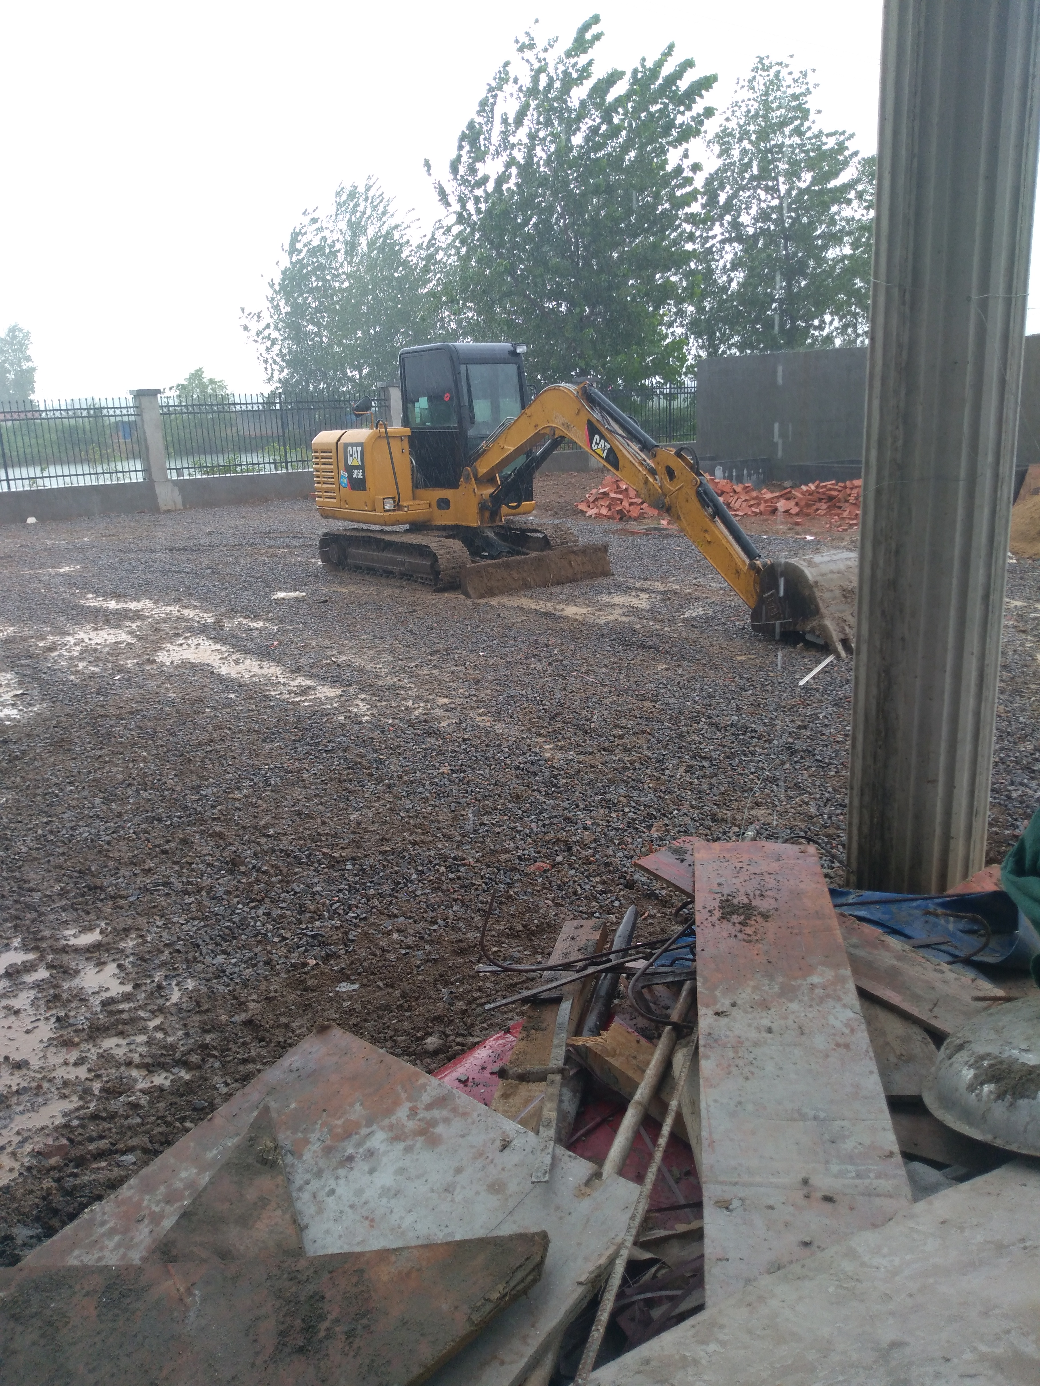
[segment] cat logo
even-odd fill
[[[619,464],[617,456],[607,440],[590,422],[587,427],[588,448],[603,462],[615,471],[619,470]]]

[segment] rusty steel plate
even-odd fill
[[[549,1240],[543,1232],[425,1246],[323,1256],[127,1266],[22,1267],[0,1271],[0,1359],[4,1381],[67,1386],[140,1386],[160,1382],[167,1386],[222,1386],[241,1383],[251,1386],[407,1386],[424,1381],[539,1279]]]
[[[635,860],[633,864],[667,884],[673,885],[685,894],[692,897],[694,893],[694,837],[682,837],[656,852]]]
[[[707,1305],[711,1307],[756,1278],[839,1242],[861,1229],[879,1226],[910,1205],[910,1193],[838,926],[814,849],[773,843],[695,843],[698,1006],[700,1033],[701,1108]]]
[[[130,1265],[147,1259],[184,1210],[231,1157],[262,1106],[268,1104],[304,1250],[308,1256],[419,1245],[513,1233],[549,1231],[551,1243],[540,1283],[510,1306],[436,1376],[437,1386],[513,1386],[525,1379],[559,1329],[593,1294],[621,1239],[639,1189],[625,1180],[610,1180],[588,1197],[586,1185],[595,1167],[558,1148],[549,1183],[532,1186],[530,1177],[537,1151],[537,1137],[446,1084],[331,1025],[306,1039],[116,1191],[32,1253],[25,1265]]]

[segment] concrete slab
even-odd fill
[[[949,1386],[964,1381],[976,1386],[1035,1386],[1040,1374],[1040,1162],[1023,1160],[923,1201],[880,1228],[862,1232],[816,1256],[756,1281],[731,1298],[594,1373],[595,1386],[825,1386]]]
[[[104,1202],[92,1208],[27,1259],[30,1265],[123,1265],[143,1262],[191,1201],[224,1164],[264,1103],[269,1105],[305,1252],[308,1256],[426,1244],[509,1233],[547,1231],[551,1242],[540,1284],[500,1316],[434,1378],[439,1386],[514,1386],[536,1364],[552,1336],[592,1296],[615,1253],[639,1189],[624,1179],[610,1181],[591,1196],[584,1195],[592,1165],[558,1147],[549,1183],[531,1184],[538,1138],[451,1087],[336,1028],[329,1027],[305,1040]]]
[[[700,1047],[702,1148],[707,1305],[714,1306],[752,1280],[889,1219],[910,1203],[910,1192],[839,930],[815,850],[773,843],[698,843],[694,845]]]

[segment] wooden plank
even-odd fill
[[[690,1062],[685,1083],[680,1096],[680,1114],[699,1180],[702,1166],[700,1096],[700,1053],[699,1044]],[[673,1074],[678,1074],[681,1062],[681,1056],[672,1055]]]
[[[525,1008],[523,1028],[510,1057],[509,1066],[517,1069],[545,1067],[549,1065],[556,1022],[560,1004],[558,1000],[530,1002]],[[503,1080],[496,1090],[491,1109],[533,1131],[538,1131],[541,1119],[541,1105],[547,1087],[544,1080],[533,1083]],[[574,920],[564,923],[548,963],[598,952],[605,948],[610,934],[609,922],[600,920]],[[570,1018],[569,1033],[574,1034],[586,999],[595,980],[583,984]]]
[[[762,1279],[731,1298],[598,1369],[591,1379],[592,1386],[846,1386],[1033,1386],[1040,1378],[1040,1335],[1037,1330],[1037,1305],[1040,1301],[1040,1161],[1020,1161],[925,1200],[881,1228],[860,1233],[808,1261]]]
[[[930,1032],[944,1038],[987,1011],[986,1000],[999,1001],[1002,994],[998,988],[965,972],[922,956],[915,950],[870,925],[839,913],[838,921],[856,986],[863,993],[921,1025]]]
[[[698,992],[701,1063],[701,1107],[707,1303],[711,1307],[759,1276],[820,1251],[864,1228],[879,1226],[910,1204],[910,1194],[838,926],[814,849],[774,843],[697,843],[695,847]]]
[[[568,1045],[570,1051],[600,1082],[627,1101],[633,1097],[655,1052],[656,1046],[615,1020],[608,1030],[598,1036],[573,1038]],[[648,1112],[656,1121],[662,1122],[674,1091],[673,1077],[669,1072],[663,1079],[657,1093],[650,1101]],[[676,1118],[673,1130],[681,1139],[686,1140],[685,1124],[681,1114]]]
[[[895,1098],[921,1097],[923,1080],[934,1070],[937,1058],[937,1049],[923,1028],[895,1011],[865,996],[860,996],[860,1005],[886,1097]]]

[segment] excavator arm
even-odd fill
[[[591,384],[555,385],[542,390],[521,414],[492,436],[470,465],[478,484],[499,475],[520,457],[528,456],[489,496],[490,523],[496,523],[519,495],[527,473],[536,470],[565,439],[577,443],[637,491],[645,502],[669,516],[748,606],[754,608],[759,600],[764,564],[756,548],[712,490],[694,459],[683,448],[660,446]]]

